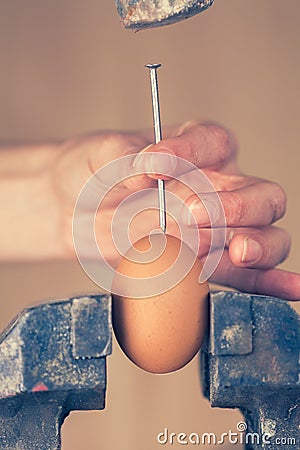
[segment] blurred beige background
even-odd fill
[[[0,141],[58,139],[97,129],[134,129],[152,125],[148,74],[144,68],[145,63],[160,62],[164,65],[159,74],[162,117],[164,124],[175,123],[195,118],[216,120],[234,130],[240,142],[240,162],[244,171],[280,182],[287,192],[289,200],[288,212],[282,223],[293,236],[293,247],[289,260],[282,265],[289,270],[298,271],[300,249],[298,192],[300,184],[299,176],[300,30],[300,0],[225,0],[215,0],[215,5],[208,11],[187,21],[169,27],[136,33],[123,29],[116,12],[113,0],[0,0]],[[105,411],[72,413],[63,428],[63,450],[151,450],[162,447],[156,443],[156,435],[166,427],[172,432],[224,432],[235,429],[240,416],[236,411],[212,410],[200,392],[197,359],[181,371],[167,376],[154,376],[137,369],[128,361],[115,344],[113,354],[108,360],[108,380],[107,407]],[[0,267],[1,287],[1,329],[23,307],[52,298],[60,298],[93,291],[97,289],[85,275],[78,264],[53,263],[41,265],[5,265]],[[241,447],[222,445],[224,449]]]

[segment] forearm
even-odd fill
[[[0,261],[33,261],[58,258],[62,256],[62,245],[59,238],[59,211],[52,191],[50,187],[50,171],[60,151],[59,145],[53,144],[10,146],[3,146],[0,151],[0,221],[1,225],[0,244]]]

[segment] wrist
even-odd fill
[[[1,204],[0,213],[1,226],[0,245],[0,260],[5,261],[33,261],[55,259],[60,258],[63,253],[59,230],[59,211],[51,189],[49,173],[53,164],[59,153],[59,145],[23,146],[11,148],[7,147],[0,151],[0,200]]]

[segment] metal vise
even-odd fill
[[[106,356],[111,353],[111,298],[107,295],[94,295],[41,305],[24,311],[15,320],[0,336],[0,448],[8,450],[60,450],[60,430],[66,416],[73,410],[103,409],[105,405],[106,379]],[[287,302],[275,298],[228,292],[218,292],[211,295],[210,324],[206,342],[201,351],[201,373],[204,392],[213,407],[240,408],[245,417],[246,433],[239,433],[239,437],[243,436],[246,449],[293,450],[299,449],[300,439],[299,425],[300,421],[299,405],[300,395],[299,372],[299,350],[300,318]]]
[[[60,430],[65,417],[73,410],[103,409],[105,405],[106,379],[106,356],[111,353],[112,332],[111,321],[111,298],[107,295],[93,295],[40,305],[23,311],[0,336],[0,448],[10,450],[60,450]]]
[[[121,17],[126,28],[139,29],[162,26],[170,24],[186,19],[203,11],[204,11],[212,5],[214,0],[115,0],[118,12]]]
[[[264,449],[273,450],[277,449],[295,450],[300,448],[300,382],[299,378],[300,326],[300,317],[292,307],[285,301],[270,297],[228,292],[219,292],[211,295],[210,314],[210,329],[207,336],[207,341],[201,352],[201,372],[204,395],[210,400],[212,407],[231,408],[239,408],[245,417],[243,429],[236,429],[235,442],[240,431],[245,431],[243,438],[246,450]]]

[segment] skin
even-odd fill
[[[210,281],[248,292],[276,296],[291,300],[300,300],[300,275],[274,268],[287,258],[290,248],[290,237],[288,232],[273,224],[284,215],[286,208],[286,195],[282,188],[276,183],[243,174],[237,165],[237,144],[233,134],[217,124],[191,122],[178,127],[170,127],[164,130],[164,139],[158,144],[149,146],[153,139],[153,130],[130,133],[104,132],[80,136],[63,142],[16,146],[3,146],[0,155],[0,193],[2,206],[1,213],[2,232],[0,238],[0,256],[3,261],[26,261],[76,259],[72,238],[72,218],[77,196],[87,180],[102,166],[122,156],[144,152],[167,152],[188,160],[201,169],[215,186],[223,205],[227,223],[227,243],[221,262]],[[110,223],[116,208],[129,194],[144,188],[155,186],[158,175],[166,180],[166,188],[182,198],[191,209],[199,227],[207,237],[200,250],[199,258],[204,258],[208,249],[209,235],[206,213],[196,196],[166,175],[156,174],[142,174],[122,182],[106,197],[101,212],[96,219],[96,235],[104,244],[105,257],[114,267],[119,261],[111,239]],[[132,227],[146,232],[157,227],[157,215],[147,212],[145,217],[137,216]],[[176,225],[170,220],[167,232],[176,234]],[[88,210],[80,212],[83,223]],[[136,168],[140,164],[137,157]]]

